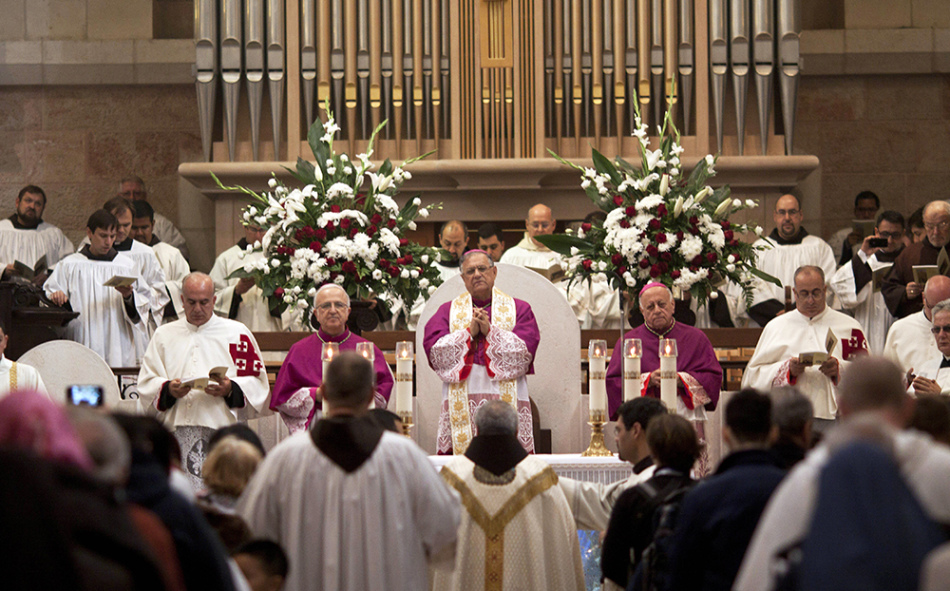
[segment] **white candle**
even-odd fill
[[[412,415],[413,355],[413,343],[406,341],[396,343],[396,350],[395,403],[395,413],[402,415]]]
[[[369,342],[363,342],[361,343],[357,343],[356,350],[358,354],[362,356],[369,361],[372,362],[375,360],[375,352],[373,343]]]
[[[322,352],[322,380],[324,380],[328,370],[328,367],[333,358],[337,356],[339,352],[339,347],[337,343],[323,343]]]
[[[632,400],[640,395],[641,365],[642,346],[640,339],[625,339],[623,351],[623,371],[624,375],[623,386],[623,397],[624,401]]]
[[[591,340],[589,346],[589,408],[591,416],[597,413],[605,414],[607,410],[606,373],[606,341],[602,340]]]
[[[677,373],[676,364],[677,352],[676,341],[673,339],[661,339],[660,344],[660,397],[662,402],[666,405],[670,412],[677,412],[677,407],[676,399],[677,397]]]

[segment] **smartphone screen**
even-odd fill
[[[102,406],[104,401],[104,392],[102,387],[98,385],[72,385],[67,388],[67,403],[74,405],[87,405],[97,407]]]

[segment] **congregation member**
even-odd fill
[[[325,343],[336,343],[341,351],[356,350],[358,344],[370,342],[351,332],[346,324],[350,313],[350,300],[346,290],[334,283],[324,285],[317,290],[313,315],[319,327],[316,332],[292,345],[278,373],[270,404],[271,410],[277,411],[292,434],[308,428],[321,404],[317,391],[323,382],[322,350]],[[386,408],[394,385],[394,377],[382,351],[373,343],[375,380],[374,403],[377,408]]]
[[[902,318],[921,310],[923,306],[921,298],[924,285],[916,281],[913,267],[923,265],[944,265],[937,271],[942,275],[950,274],[950,252],[945,248],[950,240],[950,203],[938,200],[929,203],[924,207],[923,218],[926,235],[924,240],[906,247],[894,263],[882,286],[883,295],[891,314],[898,318]]]
[[[235,436],[226,436],[214,445],[209,444],[209,452],[202,466],[202,476],[206,490],[198,494],[198,500],[208,505],[217,511],[228,515],[233,514],[236,502],[263,458],[263,453],[254,445]]]
[[[374,372],[371,364],[355,352],[344,351],[330,363],[320,394],[329,404],[325,417],[317,421],[311,430],[297,433],[280,443],[267,454],[239,501],[237,509],[257,538],[271,539],[286,549],[291,566],[285,585],[286,591],[362,591],[372,589],[416,591],[428,588],[428,566],[433,563],[450,567],[454,557],[460,516],[457,496],[442,482],[425,453],[409,438],[385,430],[366,414],[374,395]]]
[[[601,569],[607,590],[609,583],[626,590],[628,581],[643,557],[643,553],[654,537],[654,529],[658,520],[655,511],[675,492],[683,492],[695,484],[689,474],[701,452],[701,445],[691,424],[684,418],[674,414],[663,414],[654,418],[647,429],[647,440],[656,468],[653,477],[622,493],[613,509],[603,542],[601,562]]]
[[[950,395],[950,301],[944,300],[937,304],[932,311],[932,317],[933,321],[931,329],[930,358],[909,372],[908,377],[909,385],[915,395]]]
[[[263,293],[253,277],[229,278],[236,270],[243,269],[247,261],[255,261],[263,257],[263,253],[258,251],[250,252],[249,248],[262,240],[264,233],[262,228],[245,224],[243,238],[235,245],[221,253],[217,258],[209,274],[214,283],[217,302],[214,309],[218,315],[243,323],[250,331],[265,332],[278,332],[287,330],[293,325],[292,314],[289,310],[281,314],[271,310],[269,300],[263,297]]]
[[[829,238],[828,242],[833,251],[835,259],[839,266],[846,265],[852,258],[854,254],[854,247],[862,243],[864,238],[851,225],[839,230]],[[873,191],[862,191],[855,196],[854,201],[853,220],[874,220],[880,207],[879,197]]]
[[[189,257],[189,252],[185,238],[169,219],[156,211],[155,216],[154,233],[162,241],[178,249],[187,261]],[[144,181],[140,177],[132,175],[120,180],[118,194],[132,201],[147,201],[148,195]]]
[[[129,257],[112,247],[115,237],[116,217],[102,208],[88,218],[86,232],[88,243],[77,253],[70,255],[58,263],[44,287],[47,295],[55,304],[79,312],[79,316],[68,323],[64,331],[65,338],[81,343],[100,355],[112,367],[133,367],[138,365],[137,343],[144,332],[151,306],[151,298],[146,284],[139,274],[138,265]],[[117,276],[135,279],[132,286],[118,285],[110,288],[103,284]]]
[[[75,251],[73,245],[59,228],[42,220],[47,202],[46,194],[39,186],[27,185],[20,190],[15,201],[15,212],[9,218],[0,220],[0,265],[2,265],[4,278],[14,273],[14,263],[18,261],[33,269],[41,258],[45,256],[47,265],[50,270],[61,260]],[[39,282],[43,281],[46,277],[40,277]]]
[[[650,422],[655,417],[667,413],[667,409],[659,399],[648,397],[637,397],[620,405],[615,426],[615,439],[617,446],[619,459],[632,465],[632,472],[629,477],[608,485],[595,482],[587,482],[564,477],[559,477],[559,484],[567,497],[578,529],[601,531],[606,530],[612,509],[622,492],[654,476],[655,466],[647,443],[646,432]]]
[[[927,234],[924,226],[923,217],[924,207],[920,207],[910,214],[907,220],[907,237],[905,241],[905,246],[912,244],[921,242],[925,240]]]
[[[814,410],[812,402],[796,388],[791,385],[771,389],[770,396],[772,403],[772,421],[776,431],[776,435],[770,446],[772,453],[776,455],[782,468],[788,470],[803,459],[812,446],[812,433]]]
[[[882,354],[887,333],[894,320],[887,308],[878,283],[875,287],[874,273],[886,273],[903,249],[904,219],[900,213],[890,210],[882,213],[878,218],[874,234],[865,238],[857,252],[841,267],[836,271],[829,281],[829,287],[837,296],[843,310],[851,310],[854,316],[863,327],[872,354]],[[881,247],[870,246],[872,239],[885,239],[888,245]]]
[[[942,395],[925,395],[917,394],[913,416],[907,427],[930,435],[935,442],[950,446],[950,408],[947,397]]]
[[[247,580],[250,591],[282,591],[289,570],[289,566],[286,554],[279,544],[270,540],[260,539],[253,539],[242,545],[231,554]]]
[[[756,241],[753,246],[765,248],[756,252],[758,269],[777,278],[785,287],[794,283],[793,271],[808,264],[821,268],[825,277],[830,278],[837,268],[831,247],[819,237],[812,235],[802,226],[803,212],[800,197],[787,193],[777,200],[773,216],[776,226],[769,236]],[[762,328],[784,310],[785,293],[784,289],[759,279],[755,292],[753,304],[745,313]]]
[[[777,457],[768,450],[769,442],[774,430],[771,417],[772,404],[768,395],[747,388],[735,394],[726,405],[723,441],[729,453],[720,463],[716,472],[685,495],[677,517],[670,550],[670,591],[730,591],[751,537],[768,500],[785,475]]]
[[[950,277],[938,275],[929,279],[925,285],[922,296],[922,309],[894,322],[889,330],[884,347],[883,355],[894,362],[906,372],[920,367],[933,356],[933,338],[931,334],[932,322],[932,310],[935,305],[950,298]]]
[[[556,226],[556,221],[550,208],[544,204],[538,203],[529,209],[525,223],[526,231],[523,239],[516,245],[506,250],[501,258],[501,262],[518,266],[542,269],[548,269],[552,264],[560,262],[562,256],[535,240],[536,236],[548,235],[553,234]]]
[[[183,313],[180,296],[181,292],[181,281],[190,271],[189,265],[179,250],[167,243],[160,240],[154,233],[154,210],[146,200],[132,201],[133,211],[133,219],[131,229],[131,236],[135,240],[151,247],[165,276],[165,288],[170,300],[164,311],[164,319],[169,321],[175,319]]]
[[[794,385],[812,401],[815,413],[815,427],[821,430],[832,424],[838,412],[837,389],[841,369],[854,358],[867,352],[867,343],[860,324],[853,318],[828,307],[826,301],[826,285],[823,270],[815,266],[802,266],[794,272],[794,292],[796,309],[777,318],[764,328],[752,356],[742,377],[742,387],[767,391],[776,386]],[[828,358],[818,363],[810,364],[800,356],[804,353],[826,353]],[[836,340],[831,351],[826,349],[830,332]]]
[[[482,250],[471,250],[461,258],[461,272],[466,291],[451,301],[441,305],[426,325],[423,344],[429,365],[442,381],[442,399],[438,430],[437,449],[440,454],[464,454],[474,434],[470,414],[488,400],[501,399],[517,410],[519,417],[518,439],[528,452],[534,452],[531,409],[528,395],[526,375],[533,373],[533,362],[540,339],[539,329],[530,305],[524,301],[513,298],[494,287],[498,270],[490,256]]]
[[[491,222],[480,225],[477,232],[478,237],[477,248],[486,252],[490,255],[494,262],[500,262],[502,256],[505,251],[504,233],[500,225],[496,223]]]
[[[461,497],[462,510],[454,571],[436,571],[431,589],[435,590],[518,589],[586,590],[577,533],[568,502],[558,484],[558,476],[547,462],[527,453],[518,441],[518,415],[510,405],[497,399],[488,402],[479,409],[474,420],[477,431],[464,455],[458,456],[441,469],[440,475]]]
[[[266,409],[269,392],[268,379],[255,337],[243,324],[216,316],[213,311],[215,302],[213,282],[207,274],[193,272],[185,278],[182,285],[182,297],[185,317],[160,327],[154,334],[142,363],[138,378],[138,392],[143,399],[153,404],[162,423],[173,432],[182,449],[183,468],[192,478],[193,483],[200,485],[201,467],[207,453],[208,442],[214,430],[254,416]],[[225,373],[208,374],[214,369],[225,367]]]
[[[0,320],[0,398],[12,392],[23,390],[36,392],[44,395],[49,396],[45,385],[38,371],[31,366],[10,360],[4,355],[8,342],[8,336],[6,328]]]
[[[710,341],[702,331],[675,320],[673,316],[675,304],[671,290],[662,283],[653,282],[646,285],[640,292],[638,300],[644,323],[623,335],[616,343],[607,371],[608,416],[614,417],[623,399],[623,340],[633,338],[640,339],[642,348],[641,367],[641,383],[636,396],[660,397],[660,339],[675,339],[677,347],[677,399],[676,408],[670,410],[692,421],[706,421],[706,411],[714,411],[719,399],[722,380],[722,370]]]
[[[843,423],[828,436],[853,424],[865,433],[873,428],[883,435],[907,484],[929,518],[939,523],[950,523],[950,497],[945,483],[950,482],[950,449],[933,441],[928,435],[903,428],[913,413],[913,400],[907,394],[900,369],[884,358],[861,358],[844,370],[838,399]],[[812,518],[816,505],[820,480],[829,476],[830,441],[820,445],[789,473],[774,493],[752,538],[734,587],[735,591],[769,591],[775,588],[775,563],[779,555],[804,540],[814,525]],[[867,495],[856,498],[845,492],[845,498],[856,509],[866,506]],[[881,522],[882,514],[864,515],[873,530]],[[841,573],[851,579],[859,574],[848,568]],[[893,515],[904,514],[902,507],[889,507]],[[883,579],[881,588],[889,588],[890,579]],[[850,489],[860,492],[863,487]],[[806,549],[804,560],[809,560]]]

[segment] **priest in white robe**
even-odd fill
[[[458,456],[442,468],[441,477],[461,495],[463,506],[454,571],[434,573],[432,589],[436,591],[500,590],[519,589],[582,590],[586,588],[580,554],[578,536],[568,502],[558,484],[558,476],[547,462],[528,454],[518,442],[518,415],[510,405],[498,400],[488,402],[476,413],[475,422],[478,432],[463,456]]]
[[[898,364],[904,372],[913,371],[919,369],[934,356],[933,347],[933,338],[931,334],[933,307],[940,302],[950,298],[950,277],[938,275],[928,279],[922,294],[923,305],[922,309],[895,321],[889,330],[884,348],[884,356]]]
[[[882,353],[888,329],[894,323],[894,318],[888,309],[880,290],[880,276],[875,286],[874,276],[886,273],[903,249],[904,217],[897,211],[885,211],[879,217],[874,234],[865,238],[857,251],[848,262],[836,271],[829,281],[829,287],[836,294],[843,310],[852,310],[855,318],[860,322],[869,341],[870,352],[877,355]],[[884,239],[888,244],[884,247],[871,247],[871,239]]]
[[[525,221],[526,229],[524,237],[517,245],[506,250],[502,256],[500,262],[525,267],[547,269],[553,264],[561,262],[561,255],[549,249],[534,239],[536,236],[553,234],[556,226],[556,221],[551,210],[548,206],[538,203],[531,208]]]
[[[178,249],[187,261],[189,258],[189,251],[184,237],[171,220],[156,211],[155,215],[154,234],[162,241]],[[120,180],[118,194],[132,201],[143,201],[147,200],[148,195],[144,181],[140,177],[132,175]]]
[[[801,225],[803,218],[802,208],[798,197],[788,194],[777,200],[773,217],[777,227],[768,237],[759,239],[754,245],[758,247],[763,246],[767,249],[757,252],[757,269],[777,278],[785,286],[793,285],[793,272],[801,266],[813,265],[821,268],[826,278],[830,278],[837,269],[833,253],[829,245],[821,239],[808,233]],[[739,304],[738,315],[751,320],[763,327],[784,309],[785,296],[784,289],[759,279],[756,284],[752,306],[746,309],[744,297],[734,284],[730,284],[729,293],[736,297]]]
[[[811,400],[815,411],[816,425],[827,426],[838,414],[837,389],[841,370],[854,358],[867,354],[867,343],[860,324],[853,318],[827,307],[825,277],[820,267],[805,265],[794,272],[794,289],[796,309],[778,317],[765,327],[742,377],[742,387],[768,391],[777,386],[794,385]],[[801,363],[800,353],[828,352],[828,359],[819,364],[809,365]],[[831,352],[826,350],[829,330],[837,339]]]
[[[207,451],[207,442],[215,429],[253,418],[268,412],[269,386],[266,372],[255,337],[244,325],[214,315],[214,288],[210,277],[201,273],[192,273],[183,280],[182,295],[185,317],[157,328],[146,353],[138,376],[138,390],[144,401],[154,406],[162,423],[175,434],[182,448],[183,467],[195,482],[200,482],[201,467]],[[214,369],[224,367],[224,373],[211,373]]]
[[[131,235],[134,240],[151,247],[165,275],[165,288],[170,300],[165,309],[163,316],[163,322],[173,321],[182,315],[184,311],[181,302],[181,282],[190,272],[189,264],[178,249],[165,242],[161,241],[154,233],[154,210],[146,200],[132,201],[133,209],[133,221],[131,231]]]
[[[144,332],[150,309],[150,293],[133,260],[113,248],[116,220],[107,210],[99,210],[91,215],[87,223],[87,238],[90,242],[78,252],[65,258],[57,264],[44,288],[48,297],[56,304],[78,312],[80,316],[69,322],[64,331],[65,338],[81,343],[96,352],[112,367],[137,367],[139,356],[136,347],[136,337]],[[132,286],[109,287],[104,284],[117,276],[134,279]]]
[[[908,373],[910,391],[917,395],[950,395],[950,301],[942,301],[935,306],[932,311],[933,323],[931,330],[933,336],[930,349],[931,353],[930,358],[916,369]]]
[[[32,391],[49,396],[45,385],[38,371],[31,366],[9,360],[4,354],[8,341],[8,336],[5,328],[0,322],[0,399],[8,394],[19,390]]]
[[[516,409],[519,415],[519,439],[527,451],[533,452],[532,414],[528,395],[526,375],[533,372],[533,361],[541,335],[529,303],[510,297],[494,287],[497,269],[485,251],[473,250],[463,255],[461,266],[466,292],[441,306],[425,326],[424,347],[430,366],[443,382],[441,407],[438,431],[437,447],[439,454],[464,453],[474,434],[471,418],[482,404],[491,399],[501,399]]]
[[[265,457],[238,501],[237,514],[245,520],[255,537],[273,539],[286,550],[291,566],[283,591],[418,591],[428,589],[428,566],[432,563],[451,566],[454,557],[460,509],[457,496],[442,482],[423,451],[409,438],[383,429],[365,414],[374,394],[372,365],[354,352],[345,351],[330,363],[320,394],[327,404],[326,416],[316,422],[311,430],[300,432],[282,441]]]
[[[15,202],[16,212],[8,218],[0,221],[0,263],[4,275],[14,272],[14,263],[18,261],[33,269],[41,257],[46,256],[47,267],[51,268],[62,259],[75,251],[73,245],[59,228],[42,220],[47,200],[45,193],[39,186],[29,185],[20,190]]]

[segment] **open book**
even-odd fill
[[[893,263],[889,263],[877,268],[872,271],[872,278],[871,282],[872,286],[872,292],[880,292],[883,281],[890,271],[893,266]]]
[[[913,277],[913,281],[921,285],[925,285],[930,278],[939,274],[939,269],[938,265],[915,265],[912,267]]]
[[[820,365],[829,359],[831,354],[838,342],[838,339],[832,330],[829,328],[826,338],[825,345],[825,351],[808,352],[799,354],[798,362],[806,366]]]
[[[211,381],[211,376],[225,376],[228,368],[224,366],[213,367],[209,372],[207,376],[201,376],[181,380],[181,384],[184,386],[189,386],[194,389],[203,389],[207,387]]]
[[[131,286],[135,283],[136,279],[135,277],[130,277],[124,276],[116,275],[103,283],[103,286],[110,287],[127,287]]]
[[[14,262],[14,273],[31,281],[37,276],[40,276],[48,271],[47,255],[42,255],[32,268],[19,260]]]
[[[560,262],[553,262],[549,267],[545,268],[527,266],[526,268],[539,273],[553,283],[556,283],[562,280],[565,276],[565,272],[561,266]]]
[[[875,234],[875,226],[876,224],[874,219],[868,220],[864,220],[852,219],[852,228],[855,233],[859,235],[862,239],[868,236],[871,236]]]

